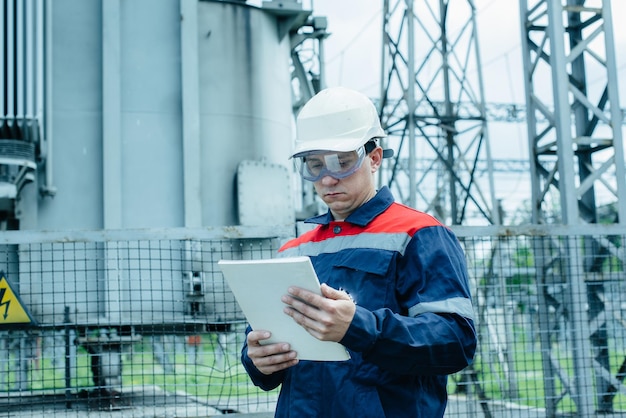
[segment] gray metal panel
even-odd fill
[[[257,161],[261,164],[287,164],[292,138],[292,122],[288,40],[279,40],[277,17],[245,4],[197,1],[197,64],[193,64],[194,54],[181,54],[182,41],[179,3],[168,0],[113,0],[109,2],[55,1],[51,4],[51,119],[54,159],[52,168],[58,193],[53,197],[40,200],[40,230],[171,227],[184,225],[184,176],[182,110],[182,59],[197,67],[199,137],[197,141],[202,222],[206,227],[236,224],[235,174],[240,161]],[[215,271],[212,259],[191,267],[192,257],[180,241],[132,243],[108,242],[93,245],[53,243],[37,248],[24,244],[18,249],[20,280],[35,315],[61,321],[67,306],[73,320],[85,323],[142,321],[148,323],[166,323],[184,318],[189,274]],[[204,313],[223,320],[233,315],[228,307],[231,303],[218,281],[206,281],[209,292],[202,302]],[[71,259],[77,269],[66,272],[63,265]],[[163,254],[180,254],[164,264]],[[285,187],[285,209],[292,199]],[[133,316],[132,312],[143,312],[144,316]]]
[[[52,127],[54,163],[52,170],[58,195],[41,201],[40,229],[121,227],[125,228],[182,226],[185,222],[185,163],[183,159],[182,59],[193,60],[193,54],[181,54],[180,4],[167,0],[137,0],[132,2],[119,2],[112,8],[100,2],[60,1],[52,3]],[[235,176],[238,164],[244,160],[256,160],[287,165],[292,141],[292,125],[290,71],[290,47],[288,39],[279,39],[277,17],[257,8],[241,3],[211,2],[197,2],[197,58],[199,94],[199,167],[194,175],[199,177],[201,224],[207,226],[232,225],[238,220],[235,202]],[[117,14],[120,21],[103,32],[103,19],[113,24]],[[106,212],[110,223],[104,222]]]
[[[282,165],[253,161],[242,161],[238,168],[237,179],[238,207],[239,221],[241,225],[274,225],[293,224],[295,220],[295,213],[291,191],[291,178],[287,169]]]
[[[101,35],[101,2],[67,1],[54,1],[47,4],[51,7],[52,61],[54,66],[51,70],[51,98],[52,112],[49,116],[52,122],[54,165],[51,169],[59,192],[53,199],[48,198],[40,200],[39,229],[88,228],[102,228],[102,121],[101,64],[102,60]]]
[[[183,226],[182,139],[180,61],[180,11],[178,2],[168,0],[134,0],[122,2],[121,24],[122,36],[121,66],[122,82],[121,112],[122,116],[122,155],[123,179],[122,187],[123,227]]]
[[[119,197],[119,221],[114,224],[126,227],[177,226],[182,224],[182,163],[180,139],[180,69],[179,10],[175,1],[121,1],[119,29],[121,51],[118,73],[109,73],[108,95],[112,86],[120,89],[118,100],[107,101],[108,114],[119,113],[120,157],[103,161],[103,146],[110,148],[111,142],[103,143],[103,90],[103,64],[109,70],[114,70],[110,63],[102,63],[103,45],[112,40],[102,38],[102,8],[99,2],[52,2],[53,52],[54,69],[52,78],[54,154],[55,158],[53,170],[58,193],[53,200],[43,200],[40,228],[103,228],[103,163],[119,169],[107,171],[108,180],[114,174],[119,177],[113,190]]]
[[[237,223],[234,195],[235,176],[238,164],[244,160],[265,160],[272,163],[287,164],[292,140],[292,122],[289,62],[290,50],[288,39],[279,40],[276,17],[256,8],[223,2],[198,2],[200,84],[200,123],[202,147],[202,175],[203,225],[228,225]]]

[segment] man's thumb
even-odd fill
[[[324,282],[321,286],[322,295],[330,299],[339,300],[352,300],[348,293],[343,290],[338,290],[331,287]]]

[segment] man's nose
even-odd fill
[[[320,180],[321,184],[326,185],[331,185],[335,184],[340,180],[335,178],[330,175],[324,175]]]

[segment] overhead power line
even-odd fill
[[[486,120],[494,122],[521,123],[526,122],[526,105],[518,103],[505,103],[489,102],[485,104],[485,110]],[[422,101],[417,104],[415,113],[419,116],[441,114],[445,113],[445,102],[441,101]],[[458,102],[454,104],[456,113],[460,119],[480,117],[480,112],[476,107],[476,103],[468,102]],[[622,124],[626,126],[626,108],[621,108],[622,120]],[[538,122],[546,122],[544,115],[540,113],[536,116]],[[609,115],[611,109],[605,109],[605,114]]]

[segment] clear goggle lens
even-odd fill
[[[360,147],[358,150],[349,152],[335,152],[313,153],[297,158],[296,162],[298,170],[304,179],[310,181],[315,182],[326,176],[330,176],[337,179],[342,179],[355,173],[361,166],[365,156],[365,152],[364,147]]]

